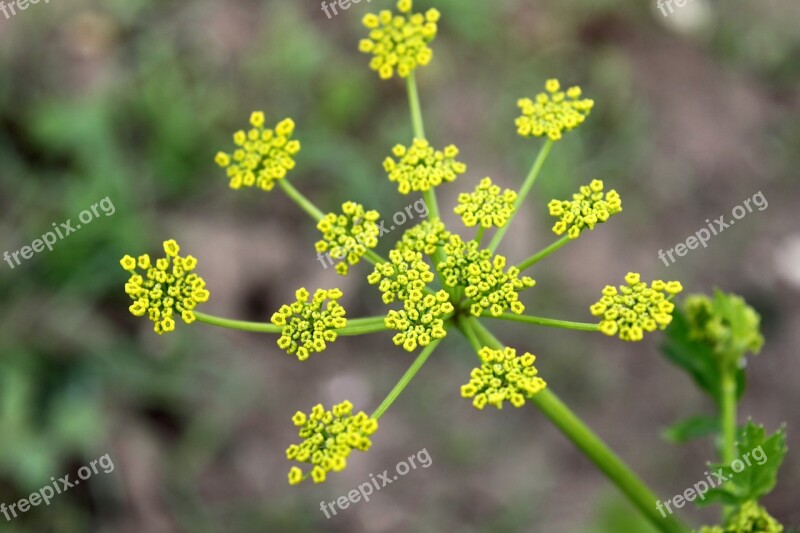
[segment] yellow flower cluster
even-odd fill
[[[559,217],[559,221],[552,228],[555,235],[562,235],[566,230],[570,239],[577,239],[584,229],[593,230],[596,224],[605,222],[612,216],[622,211],[621,200],[617,192],[613,190],[603,193],[604,185],[602,180],[594,180],[588,185],[581,186],[578,193],[574,194],[572,200],[553,200],[549,202],[548,207],[551,216]]]
[[[313,353],[319,353],[325,350],[328,342],[334,342],[337,337],[336,329],[344,328],[347,324],[345,309],[336,301],[343,296],[339,289],[318,289],[309,303],[310,294],[305,288],[301,288],[296,291],[296,301],[290,305],[283,305],[271,318],[272,324],[282,328],[281,335],[277,342],[278,346],[289,354],[296,354],[298,360],[304,361]]]
[[[582,123],[589,114],[595,103],[590,99],[580,99],[581,89],[577,86],[569,88],[566,92],[560,91],[560,82],[555,79],[548,79],[545,85],[546,92],[540,93],[535,97],[535,101],[528,98],[523,98],[517,101],[522,113],[515,121],[519,135],[526,137],[538,137],[546,135],[553,141],[559,140],[564,132],[570,131]]]
[[[425,139],[415,139],[410,147],[396,145],[393,149],[393,155],[399,160],[395,161],[392,157],[387,157],[384,162],[384,167],[390,181],[398,183],[398,191],[402,194],[407,194],[412,191],[424,192],[445,182],[453,182],[458,176],[466,171],[466,165],[454,159],[460,151],[453,145],[447,146],[443,151],[435,150]]]
[[[402,347],[407,351],[413,351],[418,346],[424,347],[431,343],[433,339],[441,339],[445,337],[444,320],[455,309],[449,300],[449,296],[446,291],[441,290],[434,295],[430,294],[423,296],[421,292],[416,291],[405,300],[403,310],[390,310],[384,322],[387,328],[401,331],[393,337],[394,344]]]
[[[416,301],[421,299],[426,284],[432,281],[435,277],[430,267],[423,259],[421,253],[410,250],[395,250],[389,252],[389,261],[377,264],[373,272],[367,278],[370,285],[377,285],[382,294],[382,299],[384,303],[388,304],[396,300],[405,301],[410,299]]]
[[[209,298],[209,292],[205,287],[205,282],[198,274],[192,273],[198,261],[192,255],[182,257],[178,255],[180,249],[175,240],[169,240],[162,243],[167,257],[157,259],[154,264],[147,253],[136,258],[126,255],[120,261],[122,268],[129,272],[131,276],[125,286],[125,291],[134,302],[128,309],[135,316],[142,316],[146,314],[154,324],[154,331],[160,335],[175,330],[175,315],[179,314],[185,323],[192,323],[196,318],[193,310],[198,303],[206,302]],[[137,272],[137,267],[144,272],[144,277]]]
[[[482,362],[481,368],[474,368],[471,373],[469,382],[461,387],[461,395],[465,398],[473,398],[473,406],[481,410],[488,404],[502,410],[503,401],[509,401],[513,406],[518,408],[524,405],[526,399],[546,388],[546,382],[537,375],[538,371],[534,365],[535,356],[529,353],[517,357],[515,349],[507,347],[502,350],[493,350],[488,347],[483,347],[478,354]]]
[[[233,141],[238,148],[231,154],[219,151],[214,159],[220,167],[226,168],[230,188],[235,189],[257,186],[266,191],[270,191],[274,186],[276,181],[284,178],[288,171],[295,167],[293,156],[301,150],[300,141],[291,139],[295,126],[294,122],[288,118],[278,123],[274,130],[264,128],[265,117],[263,112],[253,112],[250,119],[251,129],[237,131],[233,136]]]
[[[398,14],[394,14],[389,10],[382,10],[377,14],[367,14],[363,19],[363,24],[369,31],[368,39],[362,39],[359,43],[359,51],[373,55],[369,67],[376,71],[382,79],[390,79],[396,71],[401,78],[406,78],[419,66],[426,66],[432,60],[433,52],[428,45],[437,35],[437,23],[440,17],[439,11],[431,8],[425,13],[411,13],[413,0],[400,0],[397,4]]]
[[[305,439],[299,444],[291,444],[286,452],[287,459],[313,465],[311,472],[304,473],[297,465],[291,468],[288,475],[289,483],[293,485],[298,484],[310,475],[315,484],[325,482],[327,473],[331,471],[338,472],[344,470],[348,458],[352,450],[367,451],[371,446],[370,436],[378,429],[378,421],[361,411],[354,415],[352,402],[344,401],[327,412],[321,404],[315,405],[309,415],[299,411],[292,418],[294,425],[299,428],[299,437]]]
[[[478,185],[473,193],[461,193],[458,198],[458,205],[454,208],[455,213],[461,216],[466,227],[473,227],[478,224],[485,229],[504,226],[513,215],[516,209],[514,205],[517,199],[517,193],[509,189],[502,191],[499,186],[493,184],[490,178],[486,177]]]
[[[436,252],[437,247],[443,246],[449,239],[451,234],[440,219],[434,219],[433,221],[427,220],[411,228],[404,233],[401,239],[396,246],[398,250],[408,250],[423,253],[430,256]]]
[[[452,235],[444,248],[447,259],[439,264],[439,268],[444,278],[445,285],[449,287],[464,286],[464,296],[473,300],[469,310],[473,316],[479,316],[486,309],[494,316],[498,316],[510,308],[515,314],[521,314],[524,310],[524,306],[519,300],[519,291],[535,286],[535,281],[528,276],[519,277],[520,272],[518,268],[512,266],[505,272],[506,258],[500,255],[493,256],[489,249],[479,250],[475,241],[464,242],[458,235]]]
[[[618,291],[614,286],[607,286],[602,290],[603,297],[590,307],[591,315],[603,318],[599,324],[601,332],[609,336],[618,335],[622,341],[641,341],[645,332],[652,332],[658,329],[663,330],[671,323],[674,304],[670,301],[671,297],[681,292],[683,288],[679,281],[666,282],[659,280],[653,281],[649,288],[646,282],[641,282],[639,274],[630,272],[624,277],[629,286],[620,286]]]
[[[784,527],[761,506],[754,500],[749,500],[742,504],[738,510],[728,518],[726,527],[716,526],[705,526],[700,529],[698,533],[783,533]]]
[[[343,259],[336,266],[337,273],[345,276],[348,272],[348,265],[357,265],[368,248],[376,248],[380,231],[376,222],[379,218],[379,213],[374,210],[366,211],[362,205],[354,202],[344,202],[342,206],[342,214],[329,213],[319,221],[317,227],[324,237],[315,244],[317,252],[328,252],[334,260]]]

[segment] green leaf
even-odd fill
[[[718,360],[709,344],[692,336],[690,326],[685,313],[677,307],[673,312],[673,319],[670,325],[666,330],[665,340],[662,346],[662,351],[669,360],[688,373],[702,390],[711,396],[719,404],[721,396],[721,378]],[[736,378],[737,384],[737,398],[740,398],[744,391],[746,382],[743,369],[738,369]]]
[[[670,426],[663,431],[663,436],[669,441],[677,444],[684,443],[690,440],[716,434],[720,432],[720,424],[717,418],[709,416],[695,416],[680,421]]]
[[[722,487],[716,487],[706,492],[706,500],[720,500],[726,503],[741,504],[749,500],[757,500],[772,491],[777,481],[777,473],[787,451],[785,426],[767,437],[764,427],[749,422],[740,429],[737,445],[740,456],[729,465],[716,464],[711,466],[709,472],[717,472],[727,479],[727,483]],[[736,500],[731,503],[730,498]]]

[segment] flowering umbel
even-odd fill
[[[513,215],[515,211],[515,203],[517,199],[517,193],[509,189],[502,191],[500,187],[493,184],[491,178],[485,177],[472,193],[461,193],[458,198],[458,204],[453,211],[460,216],[466,227],[473,227],[478,224],[485,229],[504,226]]]
[[[607,285],[602,291],[603,297],[590,308],[592,315],[601,318],[599,326],[602,333],[611,336],[618,335],[622,341],[641,341],[645,332],[652,332],[658,329],[663,330],[671,323],[674,305],[669,299],[684,290],[678,281],[665,282],[660,280],[653,281],[650,286],[640,280],[640,275],[636,273],[629,273],[624,277],[629,286],[612,287]]]
[[[226,169],[230,188],[234,189],[256,186],[269,192],[274,186],[276,181],[284,178],[289,170],[295,167],[294,157],[301,149],[300,141],[291,139],[295,126],[293,121],[287,118],[278,123],[273,130],[265,128],[265,114],[260,112],[253,112],[250,119],[251,129],[237,131],[233,136],[234,144],[238,147],[232,154],[218,152],[214,161],[221,167]]]
[[[192,272],[197,260],[179,256],[176,241],[164,242],[166,256],[152,265],[148,256],[122,258],[121,264],[131,275],[125,289],[134,301],[130,311],[137,316],[148,312],[158,334],[175,328],[174,314],[179,313],[187,323],[196,319],[221,327],[279,335],[276,345],[301,361],[323,351],[340,336],[394,331],[393,343],[408,351],[424,348],[372,415],[354,411],[348,400],[327,409],[318,403],[309,413],[297,412],[292,419],[301,440],[286,449],[287,459],[301,464],[290,468],[287,478],[292,486],[310,477],[317,484],[325,481],[329,472],[343,471],[352,450],[368,451],[379,420],[417,373],[440,342],[454,328],[462,332],[481,360],[460,392],[479,410],[490,404],[500,410],[506,401],[519,408],[531,399],[553,419],[571,414],[548,392],[539,395],[548,385],[538,374],[534,355],[505,348],[476,317],[491,317],[578,330],[596,330],[628,340],[640,340],[643,332],[665,327],[671,319],[672,296],[681,290],[680,283],[656,281],[650,286],[640,282],[638,273],[626,276],[628,287],[606,287],[601,300],[590,309],[602,320],[599,325],[521,315],[525,309],[519,293],[536,282],[521,272],[567,243],[565,238],[514,266],[507,266],[505,257],[495,253],[517,208],[531,189],[554,142],[586,120],[593,106],[592,100],[582,99],[578,86],[562,92],[558,80],[547,80],[545,93],[518,102],[523,114],[515,122],[522,137],[548,137],[518,193],[500,188],[485,177],[473,192],[460,195],[455,211],[467,227],[481,226],[471,241],[449,231],[440,218],[435,188],[454,181],[467,170],[454,144],[438,150],[426,140],[414,70],[432,60],[431,42],[437,34],[438,10],[412,14],[412,0],[399,0],[396,14],[387,9],[363,18],[370,34],[358,45],[362,52],[372,55],[370,66],[383,78],[406,77],[414,137],[409,146],[396,145],[382,166],[401,194],[422,193],[426,220],[407,231],[385,260],[373,250],[383,229],[377,224],[379,215],[354,202],[344,202],[341,212],[325,214],[284,179],[294,165],[301,144],[293,138],[295,124],[288,118],[267,129],[263,112],[252,112],[249,129],[235,132],[233,153],[217,152],[216,163],[226,169],[230,188],[257,187],[269,191],[277,185],[314,220],[323,237],[315,244],[318,254],[326,252],[340,261],[335,270],[342,275],[364,258],[376,265],[367,282],[378,287],[385,304],[399,304],[384,315],[354,319],[348,323],[340,289],[296,290],[294,302],[282,306],[271,316],[271,324],[226,319],[193,312],[194,306],[210,297],[202,279]],[[573,238],[620,211],[621,204],[614,190],[604,194],[602,181],[595,180],[566,202],[551,202],[551,213],[562,218],[554,229]],[[568,418],[559,427],[586,452],[602,450],[587,428]],[[618,463],[610,474],[621,487],[635,479]],[[486,229],[497,228],[487,248],[480,247]],[[146,278],[135,271],[137,267],[145,270]]]
[[[298,411],[292,419],[295,426],[299,428],[299,437],[304,439],[301,443],[290,445],[286,452],[287,459],[313,465],[311,471],[304,473],[297,465],[291,468],[288,475],[289,483],[294,485],[299,483],[310,475],[315,484],[325,482],[327,473],[331,471],[340,472],[346,467],[346,462],[352,450],[367,451],[371,446],[370,436],[378,429],[378,422],[363,412],[352,414],[353,406],[349,401],[344,401],[327,412],[321,404],[315,405],[309,414]]]
[[[398,311],[390,310],[384,322],[388,328],[401,331],[392,338],[395,345],[401,346],[407,351],[413,351],[419,346],[424,347],[428,345],[435,339],[443,339],[446,335],[444,320],[455,310],[446,291],[441,290],[434,294],[423,295],[418,290],[413,293],[404,302],[404,309]]]
[[[166,256],[158,259],[153,263],[147,253],[136,258],[126,255],[120,261],[122,268],[129,272],[131,276],[125,286],[125,291],[134,302],[128,309],[135,316],[142,316],[146,314],[154,324],[154,331],[160,335],[175,330],[175,315],[179,315],[186,324],[192,323],[196,318],[193,311],[198,304],[208,300],[209,292],[205,287],[205,281],[193,271],[198,261],[191,255],[184,257],[178,255],[180,248],[175,240],[168,240],[163,243]],[[141,270],[144,275],[137,273],[137,267]]]
[[[478,409],[482,409],[488,404],[501,409],[504,401],[508,401],[515,407],[520,407],[524,405],[526,400],[546,387],[546,382],[538,376],[538,371],[534,365],[535,356],[529,353],[518,356],[513,348],[507,347],[501,350],[494,350],[488,347],[483,347],[478,353],[482,363],[480,367],[472,370],[469,382],[461,387],[461,395],[465,398],[473,398],[473,405]]]
[[[278,346],[289,354],[297,356],[298,360],[305,360],[313,353],[320,353],[326,349],[328,343],[336,341],[337,335],[335,330],[346,326],[345,309],[336,301],[343,295],[339,289],[318,289],[309,303],[310,294],[304,287],[296,291],[296,301],[290,305],[284,305],[270,318],[273,324],[282,328],[280,337],[277,342]]]
[[[398,191],[402,194],[407,194],[413,191],[418,192],[425,192],[445,182],[454,182],[458,176],[466,171],[466,165],[455,160],[459,152],[455,145],[449,145],[443,151],[435,150],[425,139],[414,139],[411,146],[396,145],[393,149],[393,154],[398,160],[388,157],[384,160],[384,167],[390,181],[398,183]]]
[[[612,216],[622,211],[621,200],[617,192],[613,190],[603,193],[604,183],[600,180],[594,180],[588,185],[581,186],[578,193],[573,194],[573,200],[552,200],[548,205],[550,215],[560,218],[553,227],[553,232],[557,235],[561,235],[566,231],[570,239],[575,239],[579,237],[582,231],[586,229],[593,230],[596,224],[605,222]]]
[[[592,99],[580,99],[582,92],[578,86],[569,88],[566,92],[560,91],[560,82],[555,79],[548,79],[545,85],[546,92],[538,93],[534,100],[523,98],[518,101],[518,105],[522,113],[516,120],[517,132],[524,137],[537,137],[546,136],[553,141],[561,139],[563,133],[571,130],[583,123],[593,107],[594,103]]]
[[[471,300],[470,313],[474,316],[479,316],[486,310],[493,316],[499,316],[509,308],[516,314],[521,314],[525,307],[519,300],[519,291],[535,286],[535,281],[527,276],[520,277],[520,270],[513,266],[505,270],[506,258],[500,255],[493,255],[489,249],[479,249],[476,241],[465,242],[457,235],[452,235],[444,248],[447,259],[438,265],[447,287],[464,286],[464,295]]]
[[[354,202],[344,202],[342,206],[342,214],[329,213],[319,221],[317,227],[324,237],[315,244],[317,252],[328,252],[333,259],[342,261],[336,265],[336,272],[345,276],[348,272],[348,265],[357,265],[367,249],[376,248],[380,231],[377,222],[380,215],[375,210],[366,211],[362,205]]]
[[[427,220],[420,223],[406,231],[403,235],[400,242],[397,243],[396,248],[401,251],[408,250],[425,254],[431,256],[436,252],[437,248],[443,246],[449,239],[451,235],[441,220],[437,219],[432,221]]]
[[[403,301],[410,299],[416,300],[420,299],[427,283],[432,282],[435,276],[430,267],[423,259],[421,253],[411,250],[394,250],[389,252],[389,262],[377,263],[373,272],[367,278],[369,284],[377,285],[382,294],[383,303],[389,304],[396,300]]]
[[[434,52],[428,45],[437,35],[437,23],[440,17],[438,10],[431,8],[425,14],[412,12],[412,0],[400,0],[397,4],[398,15],[389,10],[382,10],[377,14],[367,14],[363,19],[363,25],[370,30],[367,38],[360,41],[359,51],[373,55],[369,67],[376,71],[382,79],[389,79],[396,73],[402,78],[406,78],[419,66],[426,66],[431,60]]]

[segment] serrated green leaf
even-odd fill
[[[716,464],[711,466],[710,472],[719,472],[727,479],[727,483],[722,487],[713,488],[706,493],[706,499],[719,500],[724,502],[741,504],[749,500],[757,500],[772,491],[777,481],[777,473],[787,451],[785,427],[768,436],[763,426],[755,425],[750,421],[740,429],[738,443],[739,457],[729,465]],[[731,496],[735,498],[735,502],[728,501]]]
[[[720,425],[717,418],[709,416],[695,416],[680,421],[670,426],[663,431],[663,436],[671,442],[680,444],[690,440],[715,434],[720,431]]]

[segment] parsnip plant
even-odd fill
[[[337,262],[336,273],[345,276],[354,273],[363,259],[375,265],[366,280],[379,290],[388,309],[384,316],[348,318],[338,289],[296,290],[296,299],[275,311],[269,323],[254,323],[209,316],[196,309],[210,297],[204,281],[195,271],[197,260],[183,255],[174,239],[164,242],[165,257],[153,261],[148,255],[123,257],[121,264],[131,275],[125,289],[133,301],[129,311],[137,316],[148,316],[158,334],[174,331],[178,317],[188,324],[196,320],[212,325],[276,335],[278,347],[301,361],[321,353],[341,335],[364,335],[392,329],[394,344],[409,352],[421,350],[405,374],[371,414],[356,410],[347,399],[328,409],[318,403],[307,413],[297,412],[292,419],[301,440],[287,449],[287,458],[297,464],[288,471],[288,483],[324,482],[330,473],[343,470],[353,450],[367,451],[382,417],[444,339],[457,332],[465,336],[479,358],[477,365],[462,381],[460,392],[475,408],[535,405],[609,477],[660,532],[678,532],[687,530],[675,517],[658,514],[655,496],[589,428],[559,400],[535,366],[535,356],[502,344],[486,327],[487,321],[502,320],[616,336],[623,341],[640,341],[645,334],[665,329],[672,322],[673,298],[683,289],[678,281],[643,281],[637,273],[629,273],[620,287],[608,285],[586,314],[596,318],[590,323],[527,315],[519,295],[535,286],[535,281],[523,272],[622,211],[621,197],[596,179],[579,188],[571,198],[552,200],[548,205],[558,240],[514,266],[497,251],[509,226],[527,198],[552,148],[588,118],[594,105],[577,86],[563,90],[556,79],[547,80],[542,93],[518,101],[517,133],[524,138],[543,139],[538,155],[518,191],[502,190],[487,177],[472,191],[461,193],[454,209],[466,228],[477,228],[469,239],[441,222],[436,188],[452,185],[467,169],[454,145],[443,146],[426,138],[415,76],[417,69],[429,64],[434,54],[429,45],[437,35],[438,10],[413,13],[411,0],[399,0],[396,12],[385,10],[363,17],[369,35],[358,43],[360,51],[372,56],[369,65],[383,80],[406,79],[413,135],[394,146],[383,162],[385,172],[400,194],[422,194],[430,218],[406,231],[385,258],[377,253],[379,213],[347,200],[338,212],[324,213],[287,180],[301,149],[292,119],[286,119],[269,128],[263,112],[252,113],[249,128],[233,134],[234,150],[216,154],[216,164],[225,169],[231,189],[256,187],[269,192],[277,186],[316,222],[321,235],[315,250],[328,253]]]

